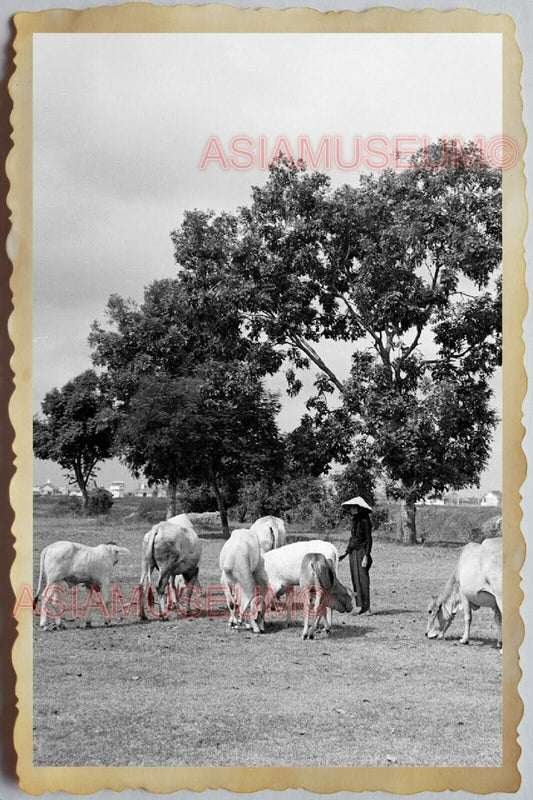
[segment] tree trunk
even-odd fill
[[[89,498],[89,493],[87,488],[83,481],[80,485],[81,493],[82,491],[83,503],[83,507],[84,511],[86,511],[88,506]]]
[[[167,500],[166,519],[176,516],[177,510],[177,482],[175,481],[169,480],[167,484]]]
[[[84,512],[87,510],[89,499],[89,492],[87,486],[88,479],[85,479],[80,465],[77,462],[74,466],[74,472],[75,478],[82,495],[83,508]]]
[[[216,476],[213,471],[211,477],[212,487],[216,498],[221,520],[223,535],[225,539],[228,539],[230,535],[227,512],[224,499],[217,483]]]
[[[418,542],[416,532],[416,508],[414,499],[407,499],[401,501],[400,531],[401,541],[407,544],[417,544]]]

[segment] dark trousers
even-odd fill
[[[367,610],[370,606],[370,584],[369,571],[372,561],[371,557],[368,558],[369,566],[365,568],[362,567],[361,563],[365,553],[364,547],[350,552],[349,558],[351,577],[354,591],[356,594],[356,605],[362,609]]]

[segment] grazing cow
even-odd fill
[[[165,598],[165,589],[169,584],[169,593],[175,579],[181,575],[185,583],[184,595],[186,602],[186,612],[190,612],[190,601],[195,586],[200,587],[198,576],[202,548],[201,543],[189,519],[183,514],[155,525],[144,535],[142,551],[142,571],[140,581],[144,596],[151,584],[152,571],[158,568],[159,574],[156,590],[160,611],[160,619],[166,619]],[[144,603],[141,615],[145,618]]]
[[[259,540],[262,553],[265,553],[271,550],[285,545],[287,537],[284,523],[282,519],[274,516],[269,515],[256,520],[249,529],[257,533]]]
[[[256,532],[248,529],[235,529],[222,548],[219,560],[221,572],[221,581],[230,613],[229,626],[233,628],[238,627],[245,614],[249,617],[249,623],[254,633],[262,633],[264,629],[264,612],[263,589],[264,585],[263,570],[263,558],[259,538]],[[237,586],[240,596],[237,598]]]
[[[113,566],[118,562],[119,554],[128,554],[129,550],[114,543],[102,544],[95,547],[68,541],[57,541],[45,547],[41,553],[40,560],[40,569],[38,586],[34,601],[34,607],[39,597],[43,575],[45,587],[43,591],[43,601],[41,605],[40,626],[44,630],[47,626],[47,615],[45,599],[46,589],[50,586],[55,586],[62,582],[66,583],[69,587],[75,585],[84,585],[89,589],[96,589],[100,591],[103,603],[106,609],[109,599],[111,574]],[[63,627],[63,621],[60,617],[52,627]]]
[[[498,635],[498,646],[501,646],[502,602],[502,538],[485,539],[481,544],[470,542],[461,551],[458,562],[443,591],[438,597],[431,600],[428,609],[429,617],[426,630],[426,637],[441,639],[453,620],[462,603],[464,617],[464,632],[460,642],[466,645],[469,641],[472,610],[476,610],[481,606],[493,608]]]
[[[325,631],[329,634],[331,630],[331,623],[328,624],[327,611],[332,608],[342,613],[351,611],[353,607],[352,599],[348,591],[336,576],[333,562],[320,553],[311,552],[305,554],[300,566],[300,587],[306,594],[304,601],[304,626],[302,639],[314,639],[315,628],[320,620],[324,620]]]
[[[292,543],[268,552],[264,556],[264,581],[268,587],[268,592],[272,592],[276,599],[286,592],[289,587],[299,585],[302,561],[307,553],[320,553],[332,562],[335,573],[337,573],[339,558],[337,549],[332,543],[321,540],[312,540]],[[327,625],[331,628],[331,607],[327,613]]]

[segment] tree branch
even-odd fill
[[[290,342],[303,352],[320,370],[324,372],[340,392],[342,394],[344,390],[343,384],[333,372],[325,363],[313,347],[305,340],[300,336],[295,334],[290,337]]]

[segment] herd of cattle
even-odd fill
[[[222,547],[219,559],[221,581],[229,611],[229,626],[233,628],[244,626],[256,633],[263,633],[265,613],[270,604],[297,586],[305,597],[303,638],[313,638],[318,623],[322,622],[326,633],[330,633],[332,610],[349,613],[353,606],[353,593],[340,582],[337,576],[339,557],[337,549],[332,543],[319,539],[288,544],[284,522],[277,517],[267,516],[258,520],[248,529],[235,529]],[[502,598],[502,538],[494,538],[466,545],[462,550],[456,566],[442,593],[430,602],[426,635],[430,638],[442,638],[459,609],[463,609],[465,625],[462,644],[469,641],[472,610],[485,606],[493,609],[498,632],[498,643],[501,648]],[[182,514],[154,526],[144,536],[142,549],[141,594],[141,615],[146,616],[145,603],[150,601],[152,590],[152,572],[159,572],[155,589],[162,619],[177,591],[188,609],[194,592],[200,592],[199,567],[202,550],[201,542],[188,516]],[[62,626],[62,620],[48,613],[48,601],[53,601],[55,587],[64,582],[69,586],[82,585],[100,592],[104,608],[109,601],[112,571],[120,555],[130,551],[113,543],[93,547],[68,541],[57,541],[45,547],[41,553],[38,588],[33,602],[36,607],[44,576],[44,585],[39,624],[43,630]]]

